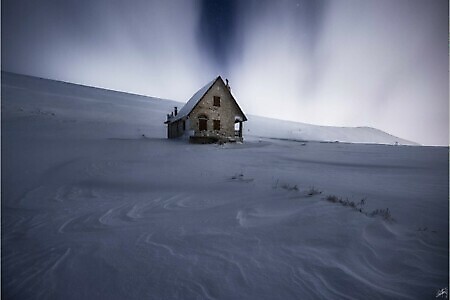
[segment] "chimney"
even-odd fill
[[[176,105],[174,108],[174,116],[177,116],[178,111]]]
[[[229,86],[229,81],[230,80],[226,79],[226,86],[231,92],[230,84]]]

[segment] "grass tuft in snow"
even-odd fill
[[[231,179],[235,180],[238,179],[243,178],[244,177],[243,173],[238,173],[240,174],[236,174],[231,177]]]
[[[390,212],[389,208],[385,208],[387,209],[377,209],[371,212],[371,213],[367,215],[371,217],[379,216],[383,218],[384,220],[389,221],[394,221],[394,220]]]
[[[248,183],[253,181],[255,179],[251,178],[245,178],[244,174],[241,172],[242,173],[237,173],[230,178],[231,180],[235,181]]]
[[[273,189],[278,189],[279,187],[285,190],[290,191],[299,191],[299,188],[297,184],[293,185],[288,183],[284,183],[280,184],[279,181],[279,179],[278,178],[272,186]]]
[[[377,209],[370,212],[365,211],[363,207],[365,206],[366,201],[365,197],[358,202],[350,201],[347,197],[345,200],[342,198],[335,195],[328,195],[325,199],[330,202],[333,203],[337,203],[343,205],[341,206],[349,207],[369,217],[381,217],[386,221],[395,221],[391,214],[389,208],[383,209]]]
[[[289,191],[293,191],[297,192],[301,190],[297,184],[282,183],[282,184],[279,183],[279,179],[277,179],[272,186],[273,189],[278,189],[279,187],[282,189]],[[310,197],[321,194],[322,192],[314,186],[310,186],[307,190],[304,190],[301,192],[305,194],[303,195]]]
[[[282,183],[281,188],[282,188],[289,191],[299,191],[299,189],[297,185],[283,184]]]
[[[317,195],[322,193],[323,192],[317,189],[313,186],[311,187],[307,190],[307,194],[308,196],[312,196]]]

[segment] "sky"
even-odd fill
[[[449,145],[448,1],[384,0],[371,1],[339,0],[328,1],[276,0],[239,1],[195,0],[68,0],[64,1],[42,0],[1,0],[1,70],[186,102],[198,89],[218,75],[229,79],[233,94],[245,113],[320,125],[343,126],[370,126],[425,145]]]

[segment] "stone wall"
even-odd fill
[[[235,118],[238,117],[242,119],[244,118],[238,107],[228,91],[228,89],[221,80],[217,80],[213,86],[208,91],[189,115],[189,129],[195,132],[195,136],[201,136],[216,137],[219,139],[235,139]],[[199,116],[203,115],[207,116],[207,131],[199,131]],[[220,106],[213,106],[214,96],[220,96]],[[220,120],[220,130],[214,130],[213,120]]]

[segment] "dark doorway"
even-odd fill
[[[199,120],[199,131],[206,131],[207,129],[207,119],[202,119],[204,118],[200,119]]]

